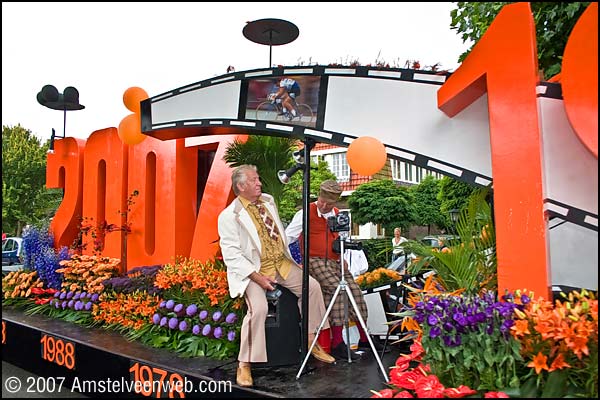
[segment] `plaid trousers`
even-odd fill
[[[340,272],[340,266],[337,261],[323,258],[311,257],[309,260],[309,274],[318,281],[321,287],[326,308],[328,308],[332,298],[341,280]],[[368,315],[367,307],[361,290],[354,280],[350,272],[345,272],[344,277],[347,283],[347,289],[351,290],[352,295],[357,305],[363,320],[366,322]],[[329,321],[331,326],[343,326],[344,320],[344,303],[347,294],[341,291],[337,296],[329,315]],[[359,322],[350,299],[347,299],[349,321]]]

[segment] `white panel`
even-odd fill
[[[152,103],[151,107],[152,125],[162,123],[192,119],[237,119],[239,102],[241,81],[236,81],[219,84],[181,93],[173,97]]]
[[[374,136],[386,144],[409,150],[491,177],[491,158],[487,104],[487,96],[483,96],[456,116],[451,119],[437,108],[437,91],[441,86],[419,83],[371,78],[329,76],[327,102],[324,123],[325,130],[343,133],[355,136]]]
[[[551,273],[552,284],[584,288],[594,290],[598,290],[598,232],[567,222],[549,230],[549,241]]]
[[[384,307],[382,302],[380,292],[374,292],[376,293],[365,294],[364,299],[367,307],[368,315],[366,323],[370,335],[387,335],[388,329],[387,320]]]
[[[563,101],[549,98],[539,98],[539,105],[542,118],[545,182],[545,197],[573,207],[581,209],[594,214],[598,214],[598,161],[579,140],[568,121],[564,108]]]

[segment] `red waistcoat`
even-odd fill
[[[339,232],[331,232],[328,227],[326,218],[319,216],[316,203],[311,203],[309,206],[309,232],[309,253],[310,257],[315,257],[339,260],[339,255],[333,252],[332,248],[334,240],[339,236]],[[300,236],[300,246],[302,252],[304,248],[303,236]],[[336,208],[333,208],[336,214],[340,211]]]

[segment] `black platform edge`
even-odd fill
[[[373,355],[367,352],[356,362],[339,361],[334,364],[325,364],[310,358],[300,377],[295,379],[301,365],[264,368],[253,368],[254,388],[242,388],[235,383],[237,363],[236,359],[218,360],[203,357],[183,358],[168,350],[149,347],[137,342],[129,342],[117,332],[98,328],[89,328],[39,315],[25,315],[22,311],[4,306],[2,310],[3,332],[2,360],[41,376],[65,378],[65,387],[71,387],[74,381],[83,382],[132,381],[132,367],[148,366],[147,372],[154,369],[167,372],[167,378],[177,374],[191,382],[192,391],[184,393],[186,398],[279,398],[283,397],[302,398],[325,398],[371,397],[371,390],[380,390],[386,387],[378,364]],[[71,370],[42,358],[42,338],[44,334],[75,345],[75,369]],[[143,396],[132,391],[106,391],[102,392],[81,390],[83,394],[93,397],[106,398],[156,397],[155,394]],[[400,348],[393,348],[392,352],[385,354],[381,361],[387,372],[400,354]],[[209,383],[228,390],[222,392],[202,392],[198,390],[202,381],[206,390]]]

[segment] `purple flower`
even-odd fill
[[[88,294],[87,292],[83,291],[80,293],[80,299],[81,299],[85,298]]]
[[[159,307],[160,308],[165,308],[166,304],[166,301],[164,300],[160,302]]]
[[[216,339],[220,339],[222,337],[223,333],[222,328],[220,327],[216,327],[213,332],[213,334]]]
[[[194,304],[190,304],[186,309],[186,315],[190,317],[192,317],[196,314],[198,310],[196,305]]]
[[[179,314],[182,314],[184,309],[184,305],[180,303],[176,305],[175,305],[173,309],[173,310],[178,316],[182,316]]]
[[[237,320],[237,316],[236,314],[232,312],[227,315],[225,321],[229,324],[234,324]]]
[[[203,310],[202,311],[201,310],[199,314],[199,318],[202,322],[203,321],[208,317],[208,311],[204,310]]]
[[[57,298],[63,293],[61,292],[56,292],[54,295],[55,298]]]
[[[155,313],[152,318],[153,323],[156,325],[160,323],[161,318],[160,314],[156,313]]]
[[[95,293],[91,296],[90,300],[93,302],[97,302],[99,298],[99,295],[96,293]]]
[[[227,339],[232,342],[233,341],[235,340],[236,336],[236,335],[235,331],[229,331],[227,335]]]
[[[192,333],[195,335],[199,335],[201,333],[201,329],[199,325],[194,325],[192,329]]]
[[[74,309],[78,311],[83,309],[84,303],[79,300],[77,300],[74,305]]]
[[[187,331],[188,329],[188,325],[186,321],[184,320],[179,323],[179,330],[183,332]]]
[[[86,311],[90,311],[93,305],[93,303],[92,302],[89,302],[85,303],[84,307]]]
[[[60,297],[58,297],[62,300],[64,300],[65,299],[67,295],[66,292],[60,292]]]
[[[165,307],[169,310],[173,309],[173,308],[175,304],[174,300],[168,300],[165,305]]]
[[[73,297],[74,300],[79,300],[80,298],[80,292],[77,292]]]
[[[55,308],[59,308],[61,307],[61,303],[58,301],[56,301],[54,305],[55,305]]]
[[[69,300],[67,304],[68,308],[73,308],[74,302],[74,300]]]
[[[205,336],[209,336],[211,332],[211,327],[208,323],[207,326],[206,324],[202,330],[202,334]]]
[[[160,321],[160,327],[165,327],[167,324],[168,320],[166,316],[164,317],[162,317]]]
[[[170,329],[175,329],[177,328],[179,324],[179,320],[175,317],[173,317],[169,319],[168,325]]]
[[[218,310],[214,312],[212,316],[213,321],[217,322],[221,319],[222,315],[222,312]]]
[[[75,292],[69,291],[66,295],[66,299],[71,299],[73,297],[74,293]]]
[[[64,300],[61,305],[62,309],[65,309],[67,306],[67,302],[68,301]]]

